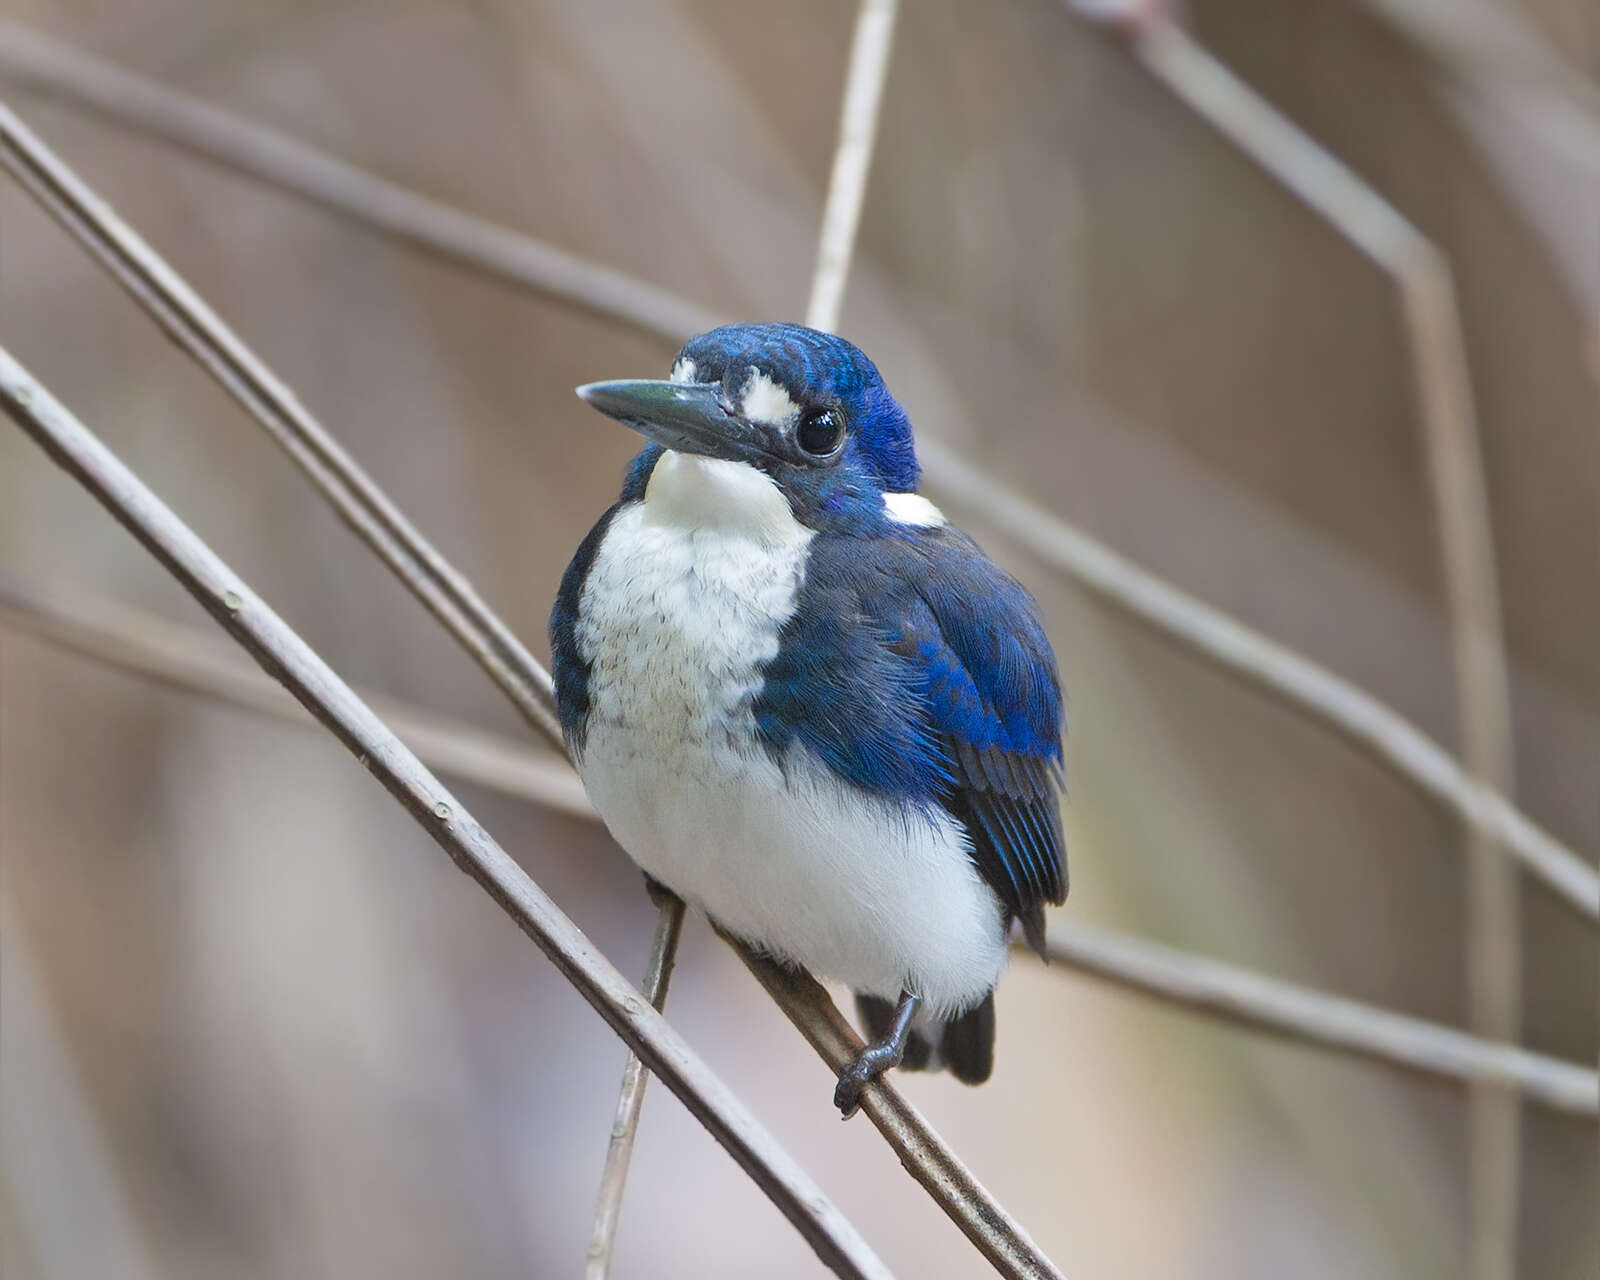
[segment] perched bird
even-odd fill
[[[992,991],[1006,963],[1013,919],[1036,949],[1044,948],[1044,904],[1063,902],[1068,889],[1058,802],[1062,782],[1061,697],[1054,658],[1032,598],[916,490],[919,474],[910,422],[870,359],[842,338],[790,324],[726,325],[688,341],[665,381],[609,381],[578,387],[578,396],[649,441],[630,466],[620,497],[583,541],[563,578],[550,622],[560,720],[590,799],[616,839],[646,873],[762,952],[853,988],[870,1043],[839,1079],[834,1102],[848,1117],[867,1082],[890,1067],[944,1068],[973,1085],[991,1075],[995,1026]]]

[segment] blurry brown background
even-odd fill
[[[331,739],[179,694],[0,633],[0,883],[4,889],[0,1261],[8,1278],[572,1276],[580,1267],[624,1050],[562,979]],[[1360,683],[1452,747],[1455,721],[1438,553],[1402,331],[1388,281],[1147,78],[1113,43],[1047,0],[966,3],[904,5],[843,332],[869,350],[919,426],[1148,567]],[[426,193],[743,318],[800,318],[828,172],[854,5],[381,0],[3,0],[5,14]],[[1020,963],[999,990],[999,1069],[986,1089],[909,1076],[900,1085],[1072,1277],[1448,1277],[1465,1259],[1465,1093],[1163,1010],[1076,977]],[[615,489],[634,440],[574,400],[577,382],[664,372],[671,352],[614,324],[439,263],[294,199],[0,82],[0,93],[250,341],[539,653],[560,568]],[[1196,0],[1195,34],[1400,206],[1452,256],[1478,397],[1513,668],[1520,804],[1591,861],[1600,851],[1600,175],[1352,0]],[[951,510],[1040,596],[1071,692],[1070,918],[1120,927],[1439,1021],[1462,1025],[1462,860],[1454,822],[1338,739],[1087,598],[953,504]],[[274,448],[13,185],[0,181],[0,339],[176,508],[348,679],[509,734],[527,733],[483,677],[329,513]],[[836,1121],[826,1071],[703,923],[691,922],[669,1014],[904,1275],[978,1276],[985,1268],[864,1121]],[[618,1276],[812,1276],[810,1251],[672,1098],[651,1093],[619,1237]],[[0,429],[0,567],[202,626],[200,611],[72,483],[11,428]],[[594,827],[465,787],[472,809],[626,973],[641,972],[653,915],[632,866]],[[1600,1170],[1593,1127],[1525,1108],[1519,1275],[1592,1278],[1600,1269]],[[1526,1043],[1589,1064],[1600,1048],[1595,934],[1532,882],[1524,890]],[[1503,0],[1595,87],[1600,31],[1592,0]]]

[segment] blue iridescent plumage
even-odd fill
[[[660,460],[675,450],[746,465],[770,479],[802,534],[791,611],[774,619],[776,654],[757,664],[746,706],[756,749],[784,768],[798,750],[867,802],[958,824],[969,858],[998,903],[1002,925],[1018,919],[1031,945],[1043,950],[1045,905],[1063,902],[1068,884],[1058,803],[1062,780],[1062,701],[1053,654],[1031,596],[929,505],[913,497],[919,476],[910,422],[870,359],[843,339],[792,325],[737,325],[714,330],[686,343],[674,368],[674,383],[601,383],[581,391],[587,400],[653,440],[630,466],[620,499],[585,540],[564,577],[551,620],[557,693],[564,728],[576,752],[584,751],[592,670],[581,640],[585,584],[613,522],[645,501]],[[985,986],[965,1014],[946,1023],[944,1044],[899,1033],[908,1064],[923,1065],[935,1052],[962,1078],[976,1083],[989,1074],[994,1011]],[[874,1036],[884,1036],[895,1011],[880,989],[861,1004]],[[771,421],[748,412],[756,379]]]

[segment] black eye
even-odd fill
[[[835,409],[811,410],[802,420],[798,428],[796,438],[801,449],[813,457],[824,458],[834,454],[843,442],[845,431],[843,420]]]

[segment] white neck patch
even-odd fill
[[[644,498],[645,520],[650,523],[748,538],[767,546],[803,546],[814,534],[795,519],[786,498],[772,479],[748,463],[707,458],[670,451],[663,454],[653,469]]]
[[[784,387],[758,369],[752,371],[743,388],[739,413],[749,421],[766,426],[780,428],[792,424],[799,416],[799,408]]]
[[[939,508],[928,499],[916,493],[891,492],[883,495],[884,507],[891,520],[901,524],[918,527],[940,527],[948,522]]]

